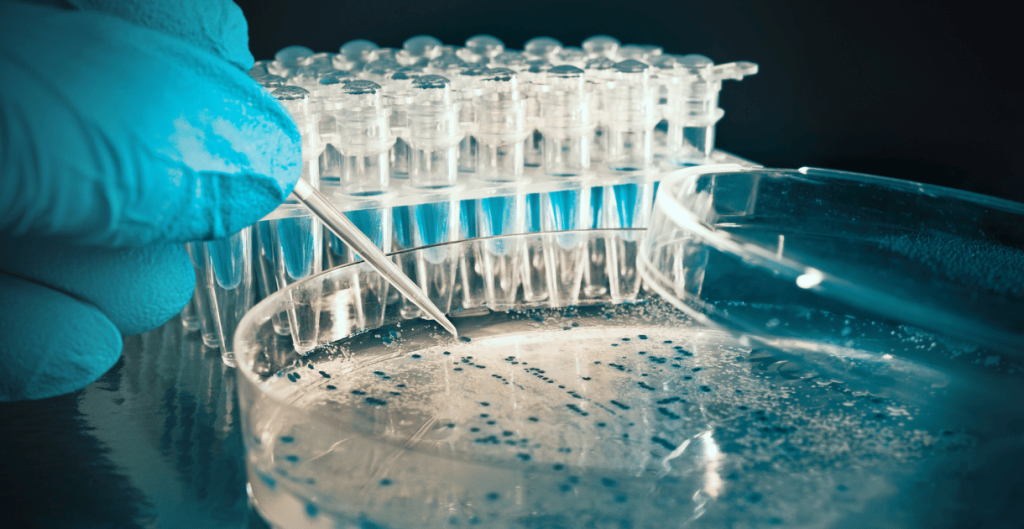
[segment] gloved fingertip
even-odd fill
[[[114,365],[120,356],[122,344],[121,336],[116,327],[96,307],[31,281],[0,273],[0,402],[48,398],[77,390],[96,380]]]

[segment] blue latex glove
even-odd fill
[[[244,73],[254,62],[247,49],[246,23],[239,9],[228,0],[63,0],[55,7],[0,0],[0,229],[0,400],[43,398],[72,391],[98,378],[119,359],[123,336],[154,328],[179,312],[191,297],[195,278],[182,242],[225,237],[258,220],[284,200],[300,173],[299,135],[287,113]]]

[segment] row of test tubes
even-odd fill
[[[259,61],[249,73],[291,113],[302,134],[303,178],[320,190],[386,253],[468,239],[536,233],[536,239],[495,240],[458,249],[452,246],[395,256],[397,264],[425,290],[437,306],[456,315],[517,307],[634,300],[641,285],[634,266],[639,232],[621,231],[609,239],[581,238],[573,230],[645,228],[658,183],[665,174],[685,166],[745,161],[714,150],[714,126],[724,113],[717,105],[721,82],[757,73],[756,64],[744,62],[716,65],[704,55],[668,55],[658,46],[622,45],[610,36],[592,36],[575,49],[546,36],[529,40],[522,51],[507,50],[499,39],[483,35],[468,39],[463,47],[447,46],[429,35],[409,38],[401,49],[381,48],[365,39],[348,42],[335,55],[293,45],[278,52],[273,61]],[[360,259],[300,205],[290,200],[255,226],[226,240],[192,244],[189,248],[197,270],[197,295],[183,316],[186,326],[201,327],[206,345],[221,347],[228,365],[234,324],[255,300],[327,268]],[[301,354],[316,347],[316,330],[301,322],[316,320],[312,303],[295,303],[296,309],[274,316],[275,332],[290,337]],[[367,274],[358,286],[362,295],[386,301],[373,306],[395,306],[403,318],[421,317],[419,309],[393,291],[378,276]],[[384,312],[361,315],[366,329],[383,320]]]

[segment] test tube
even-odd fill
[[[615,77],[605,93],[606,114],[609,133],[607,171],[620,182],[604,188],[604,227],[629,229],[646,227],[654,185],[649,177],[654,173],[653,154],[654,129],[659,119],[656,103],[656,86],[651,82],[649,66],[632,58],[615,64]],[[606,241],[609,293],[615,303],[633,298],[640,285],[635,263],[639,235],[629,232],[620,232]]]
[[[337,161],[337,151],[335,147],[337,131],[336,124],[336,117],[338,109],[338,97],[344,85],[357,79],[351,71],[335,70],[322,76],[310,91],[311,101],[315,102],[319,111],[318,131],[320,135],[320,145],[324,146],[325,150],[320,159],[320,180],[322,189],[329,191],[332,185],[337,183],[337,170],[332,167]]]
[[[653,153],[653,129],[658,120],[648,65],[635,59],[628,59],[616,64],[614,68],[614,79],[605,92],[606,117],[609,130],[608,153],[608,168],[615,172],[642,172],[652,169]]]
[[[590,58],[601,58],[612,59],[617,56],[617,51],[621,44],[617,39],[606,35],[597,35],[588,38],[582,42],[582,48]]]
[[[615,67],[615,62],[605,57],[598,57],[589,60],[584,67],[588,81],[591,85],[592,93],[592,105],[595,127],[591,137],[591,162],[606,162],[608,140],[606,95],[608,87],[614,77]]]
[[[590,168],[590,144],[589,139],[593,126],[591,115],[590,87],[586,81],[584,69],[569,65],[562,65],[551,68],[546,74],[546,91],[538,94],[538,102],[539,128],[543,136],[543,163],[544,173],[549,176],[560,177],[584,176]]]
[[[477,140],[473,135],[476,125],[476,108],[475,101],[480,93],[479,83],[481,76],[488,72],[488,67],[478,64],[461,69],[451,80],[453,88],[457,95],[459,102],[459,116],[460,126],[464,129],[465,135],[459,146],[459,172],[464,173],[474,173],[476,169],[478,145]]]
[[[257,233],[260,238],[260,250],[270,257],[268,261],[273,267],[274,284],[278,290],[321,271],[322,265],[322,228],[320,222],[293,198],[289,197],[276,214],[261,222]],[[271,93],[293,118],[301,134],[303,164],[301,178],[315,187],[319,187],[319,162],[320,158],[319,111],[310,100],[310,93],[301,87],[284,86]],[[289,291],[293,302],[286,311],[289,329],[296,352],[306,354],[316,346],[319,327],[320,299],[305,291]]]
[[[585,67],[587,80],[591,88],[593,118],[595,125],[590,140],[592,163],[604,163],[607,158],[609,136],[606,95],[615,71],[615,63],[606,56],[614,56],[620,43],[611,37],[597,36],[584,41],[584,47],[593,58],[588,61]],[[595,238],[588,242],[581,295],[590,299],[599,299],[607,294],[609,285],[607,251],[607,241],[602,238]],[[605,216],[605,186],[595,186],[590,191],[588,214],[588,228],[599,229],[606,227]]]
[[[183,328],[186,332],[190,332],[200,330],[200,318],[197,307],[196,293],[194,293],[192,298],[179,315]]]
[[[734,62],[715,66],[709,58],[696,54],[679,57],[678,62],[683,76],[669,96],[670,115],[668,147],[673,153],[672,160],[675,165],[694,165],[706,163],[714,149],[715,124],[725,114],[718,106],[718,95],[721,88],[721,81],[727,79],[740,80],[746,76],[756,74],[759,66],[749,62]]]
[[[543,160],[543,137],[540,131],[534,128],[540,117],[539,102],[540,95],[547,90],[546,78],[545,73],[554,66],[546,59],[536,59],[528,62],[525,68],[521,72],[525,90],[529,96],[526,104],[527,118],[530,122],[533,129],[531,136],[526,139],[525,163],[526,167],[540,167]]]
[[[488,35],[476,35],[466,40],[465,47],[457,51],[458,56],[468,63],[486,64],[495,56],[503,52],[505,48],[504,43],[498,38]]]
[[[232,341],[237,325],[245,314],[253,306],[255,295],[252,280],[251,227],[246,227],[237,233],[225,238],[212,241],[188,243],[186,247],[197,273],[197,289],[201,283],[202,291],[195,299],[200,313],[200,322],[204,345],[220,349],[222,362],[229,367],[236,367]]]
[[[523,233],[524,201],[516,185],[524,176],[524,141],[533,130],[527,125],[526,102],[520,89],[517,74],[510,69],[492,69],[480,78],[480,95],[476,102],[476,137],[479,145],[476,178],[494,187],[493,196],[477,200],[477,230],[480,238]],[[483,266],[483,281],[487,306],[495,310],[512,308],[519,285],[522,258],[517,240],[483,241],[475,247],[480,254],[475,257]]]
[[[338,187],[332,198],[342,202],[365,202],[369,207],[347,211],[346,215],[376,246],[387,254],[392,248],[392,217],[390,209],[383,206],[379,201],[389,190],[390,172],[388,155],[395,141],[391,132],[388,100],[379,84],[366,80],[356,80],[346,83],[339,91],[337,99],[338,107],[336,123],[337,135],[336,145],[341,159]],[[388,287],[387,282],[376,272],[368,271],[353,278],[353,292],[360,297],[359,312],[355,315],[359,325],[372,329],[383,323]],[[330,233],[329,265],[333,267],[355,261],[362,258],[334,235]],[[380,311],[372,314],[361,312],[362,307],[380,307]]]
[[[427,75],[413,81],[411,100],[407,111],[408,127],[405,138],[410,148],[410,171],[407,185],[428,196],[425,202],[411,207],[412,238],[415,246],[426,246],[455,241],[459,238],[458,209],[453,195],[458,173],[458,145],[463,136],[459,124],[456,100],[452,93],[451,83],[446,77]],[[456,251],[448,246],[417,252],[417,275],[420,285],[434,304],[446,312],[450,309],[455,277]]]
[[[587,174],[590,166],[590,135],[592,127],[590,92],[583,70],[570,64],[550,68],[545,75],[545,91],[538,94],[539,122],[543,140],[543,163],[545,176],[568,180],[564,188],[544,194],[545,231],[558,232],[547,236],[549,240],[545,247],[550,301],[554,304],[565,301],[574,304],[579,295],[580,281],[584,263],[583,239],[576,235],[563,232],[584,228],[588,190],[583,188],[578,179]]]
[[[399,136],[407,127],[407,114],[406,109],[411,99],[413,81],[425,74],[422,68],[416,67],[402,67],[387,74],[382,85],[391,110],[390,125],[394,135]],[[408,177],[410,151],[407,143],[399,137],[395,143],[389,155],[392,177],[403,180]]]
[[[412,100],[413,86],[414,81],[425,74],[422,66],[407,66],[395,70],[388,75],[383,86],[390,112],[390,126],[392,135],[397,138],[389,153],[390,167],[390,178],[397,183],[407,183],[410,169],[410,147],[404,138],[408,130],[408,107]],[[392,246],[396,251],[414,247],[412,231],[412,209],[407,206],[398,206],[391,209]],[[404,317],[411,318],[419,315],[420,309],[408,299],[400,298],[397,289],[389,289],[389,304],[400,303],[400,311]],[[396,262],[410,278],[416,279],[416,266],[411,256],[405,255],[395,257]]]
[[[659,120],[654,130],[654,156],[656,162],[666,159],[672,154],[668,141],[669,131],[668,117],[672,114],[672,109],[669,104],[670,98],[670,93],[678,93],[680,84],[685,74],[682,70],[677,57],[672,55],[662,55],[650,61],[652,82],[655,86],[656,94],[656,104]]]
[[[459,121],[465,135],[459,144],[458,156],[460,177],[469,180],[476,172],[477,168],[479,144],[474,135],[477,128],[477,101],[481,92],[480,79],[492,70],[480,62],[462,69],[452,80],[452,87],[459,101]],[[461,292],[456,294],[455,306],[465,310],[483,307],[486,302],[484,266],[478,246],[468,244],[460,256],[458,270]],[[477,199],[464,199],[459,202],[459,213],[462,239],[473,239],[479,236],[477,229],[478,218],[477,211]],[[481,60],[490,60],[486,57]]]

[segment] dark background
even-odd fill
[[[551,35],[570,47],[595,34],[610,34],[625,43],[658,44],[671,54],[701,53],[720,63],[743,60],[759,63],[761,73],[740,82],[726,81],[719,104],[727,113],[718,126],[718,147],[767,166],[784,167],[814,166],[870,173],[920,181],[1024,201],[1024,183],[1016,156],[1024,136],[1022,92],[1019,83],[1020,17],[1005,9],[974,2],[918,2],[865,0],[854,2],[723,0],[660,2],[625,0],[519,0],[513,3],[459,0],[374,0],[357,2],[330,0],[238,0],[249,22],[250,46],[256,59],[269,59],[282,47],[299,43],[319,51],[337,52],[340,45],[354,38],[366,38],[382,46],[400,48],[406,37],[429,33],[448,44],[461,45],[470,36],[486,32],[503,40],[509,49],[520,49],[528,38]]]

